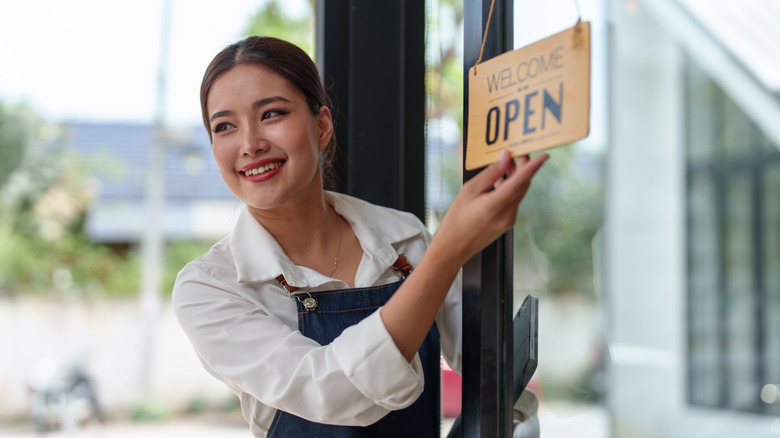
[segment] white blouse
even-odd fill
[[[179,274],[173,292],[174,312],[205,368],[238,395],[243,413],[255,437],[265,437],[276,410],[280,409],[311,421],[332,424],[365,426],[374,423],[391,411],[411,405],[423,390],[423,373],[418,356],[410,364],[403,357],[384,326],[378,311],[356,325],[347,329],[329,345],[321,346],[297,331],[297,307],[275,279],[281,274],[293,286],[319,291],[348,288],[346,283],[292,263],[275,240],[244,207],[231,234],[213,246],[209,252],[185,266]],[[400,279],[391,267],[400,254],[404,254],[412,265],[417,265],[431,238],[423,225],[414,215],[379,206],[342,194],[326,192],[326,200],[349,224],[364,250],[354,283],[357,288],[386,284]],[[452,368],[461,372],[461,304],[460,281],[458,276],[437,316],[442,354]]]

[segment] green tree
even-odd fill
[[[314,0],[304,0],[307,6],[299,16],[294,16],[282,1],[276,0],[267,0],[256,13],[251,16],[244,32],[246,36],[256,35],[276,37],[290,42],[302,48],[310,57],[314,58]]]
[[[35,218],[34,206],[58,178],[63,169],[62,144],[56,130],[50,125],[43,123],[29,106],[20,103],[12,106],[0,103],[0,289],[8,289],[10,280],[19,273],[19,264],[27,260],[34,266],[37,256],[28,257],[28,241],[38,233],[38,224]]]
[[[22,211],[27,211],[30,207],[54,181],[63,168],[61,162],[62,144],[52,126],[44,123],[38,118],[30,107],[22,103],[12,106],[6,105],[0,102],[0,209],[6,210],[19,207]]]
[[[21,105],[16,108],[9,108],[0,101],[0,190],[7,183],[11,175],[22,163],[31,135],[32,125],[27,108],[22,107]]]
[[[552,294],[576,292],[593,297],[594,287],[592,241],[602,223],[603,203],[602,159],[600,154],[579,148],[575,145],[568,145],[546,151],[552,156],[534,179],[532,186],[520,207],[514,233],[515,247],[515,264],[533,264],[528,248],[538,248],[546,255],[549,266],[547,290]]]

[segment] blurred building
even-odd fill
[[[150,150],[157,140],[155,126],[151,124],[108,124],[71,122],[68,127],[68,145],[70,149],[88,160],[89,166],[93,170],[97,188],[96,197],[90,206],[85,225],[85,232],[95,240],[119,245],[139,241],[144,231],[144,225],[147,221],[147,193],[150,164]],[[229,233],[238,202],[224,184],[212,155],[210,140],[202,126],[166,129],[163,141],[165,152],[165,175],[161,182],[165,197],[162,218],[162,232],[165,240],[199,240],[214,241]]]
[[[603,304],[607,315],[610,351],[608,403],[614,437],[764,437],[780,435],[778,388],[780,381],[780,97],[780,2],[769,0],[608,0],[610,143],[603,251]]]

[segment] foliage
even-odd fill
[[[10,178],[13,171],[21,165],[25,155],[25,151],[29,148],[29,144],[32,137],[35,121],[29,108],[21,104],[14,107],[8,107],[0,102],[0,189],[3,188]]]
[[[167,405],[161,401],[150,397],[145,397],[135,402],[131,407],[130,416],[131,420],[138,422],[158,422],[166,419],[171,415],[171,411]]]
[[[25,226],[27,217],[35,203],[58,177],[64,168],[62,143],[57,130],[39,120],[30,107],[20,104],[10,107],[0,102],[0,210],[7,221],[11,216],[19,220],[14,225]]]
[[[8,289],[9,276],[17,273],[18,263],[31,257],[33,263],[37,255],[26,247],[17,254],[15,250],[26,237],[37,233],[39,224],[35,219],[34,208],[38,201],[59,176],[63,168],[62,149],[55,130],[49,125],[42,123],[28,106],[21,104],[10,106],[0,103],[0,185],[0,291]]]
[[[305,51],[310,57],[314,58],[314,0],[306,0],[305,3],[307,7],[301,16],[295,17],[286,6],[280,0],[267,0],[257,12],[250,17],[245,32],[246,36],[255,35],[276,37],[293,43]]]
[[[427,56],[426,62],[427,66],[426,87],[428,106],[428,120],[444,118],[454,120],[462,132],[463,120],[462,104],[464,96],[463,91],[463,59],[456,29],[462,29],[463,19],[463,5],[461,1],[449,0],[428,1],[427,15],[428,29],[426,33]]]
[[[67,233],[55,240],[46,240],[39,237],[14,234],[11,243],[3,245],[7,255],[3,264],[6,273],[0,280],[0,295],[36,294],[43,295],[52,294],[123,297],[136,295],[139,291],[140,269],[140,256],[137,250],[126,251],[113,249],[105,244],[92,241],[79,232]],[[170,242],[167,246],[161,290],[170,293],[178,271],[189,261],[203,254],[209,247],[209,243],[185,242]]]
[[[578,149],[575,145],[568,145],[547,151],[551,157],[535,178],[529,191],[520,207],[515,232],[515,248],[538,247],[547,257],[549,264],[547,291],[554,294],[574,291],[591,295],[594,293],[592,241],[602,222],[603,204],[603,183],[600,179],[601,172],[600,155]],[[529,253],[515,253],[515,263],[522,264],[528,261]]]
[[[45,294],[131,296],[139,293],[140,257],[136,249],[116,248],[92,241],[83,232],[83,226],[92,192],[89,176],[93,173],[89,161],[67,153],[64,147],[63,135],[55,126],[46,124],[39,120],[30,108],[22,104],[11,107],[0,104],[0,164],[3,172],[0,176],[0,296],[12,296],[20,294]],[[177,273],[184,264],[205,252],[211,244],[187,242],[171,242],[168,247],[163,275],[163,291],[171,291]]]

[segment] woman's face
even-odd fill
[[[317,115],[313,115],[302,93],[283,77],[266,68],[248,64],[241,64],[217,77],[207,96],[207,108],[212,136],[213,152],[222,176],[229,189],[252,209],[271,210],[288,202],[305,201],[313,196],[321,199],[322,182],[320,174],[319,153],[329,142],[332,131],[331,117],[328,108],[322,107]]]

